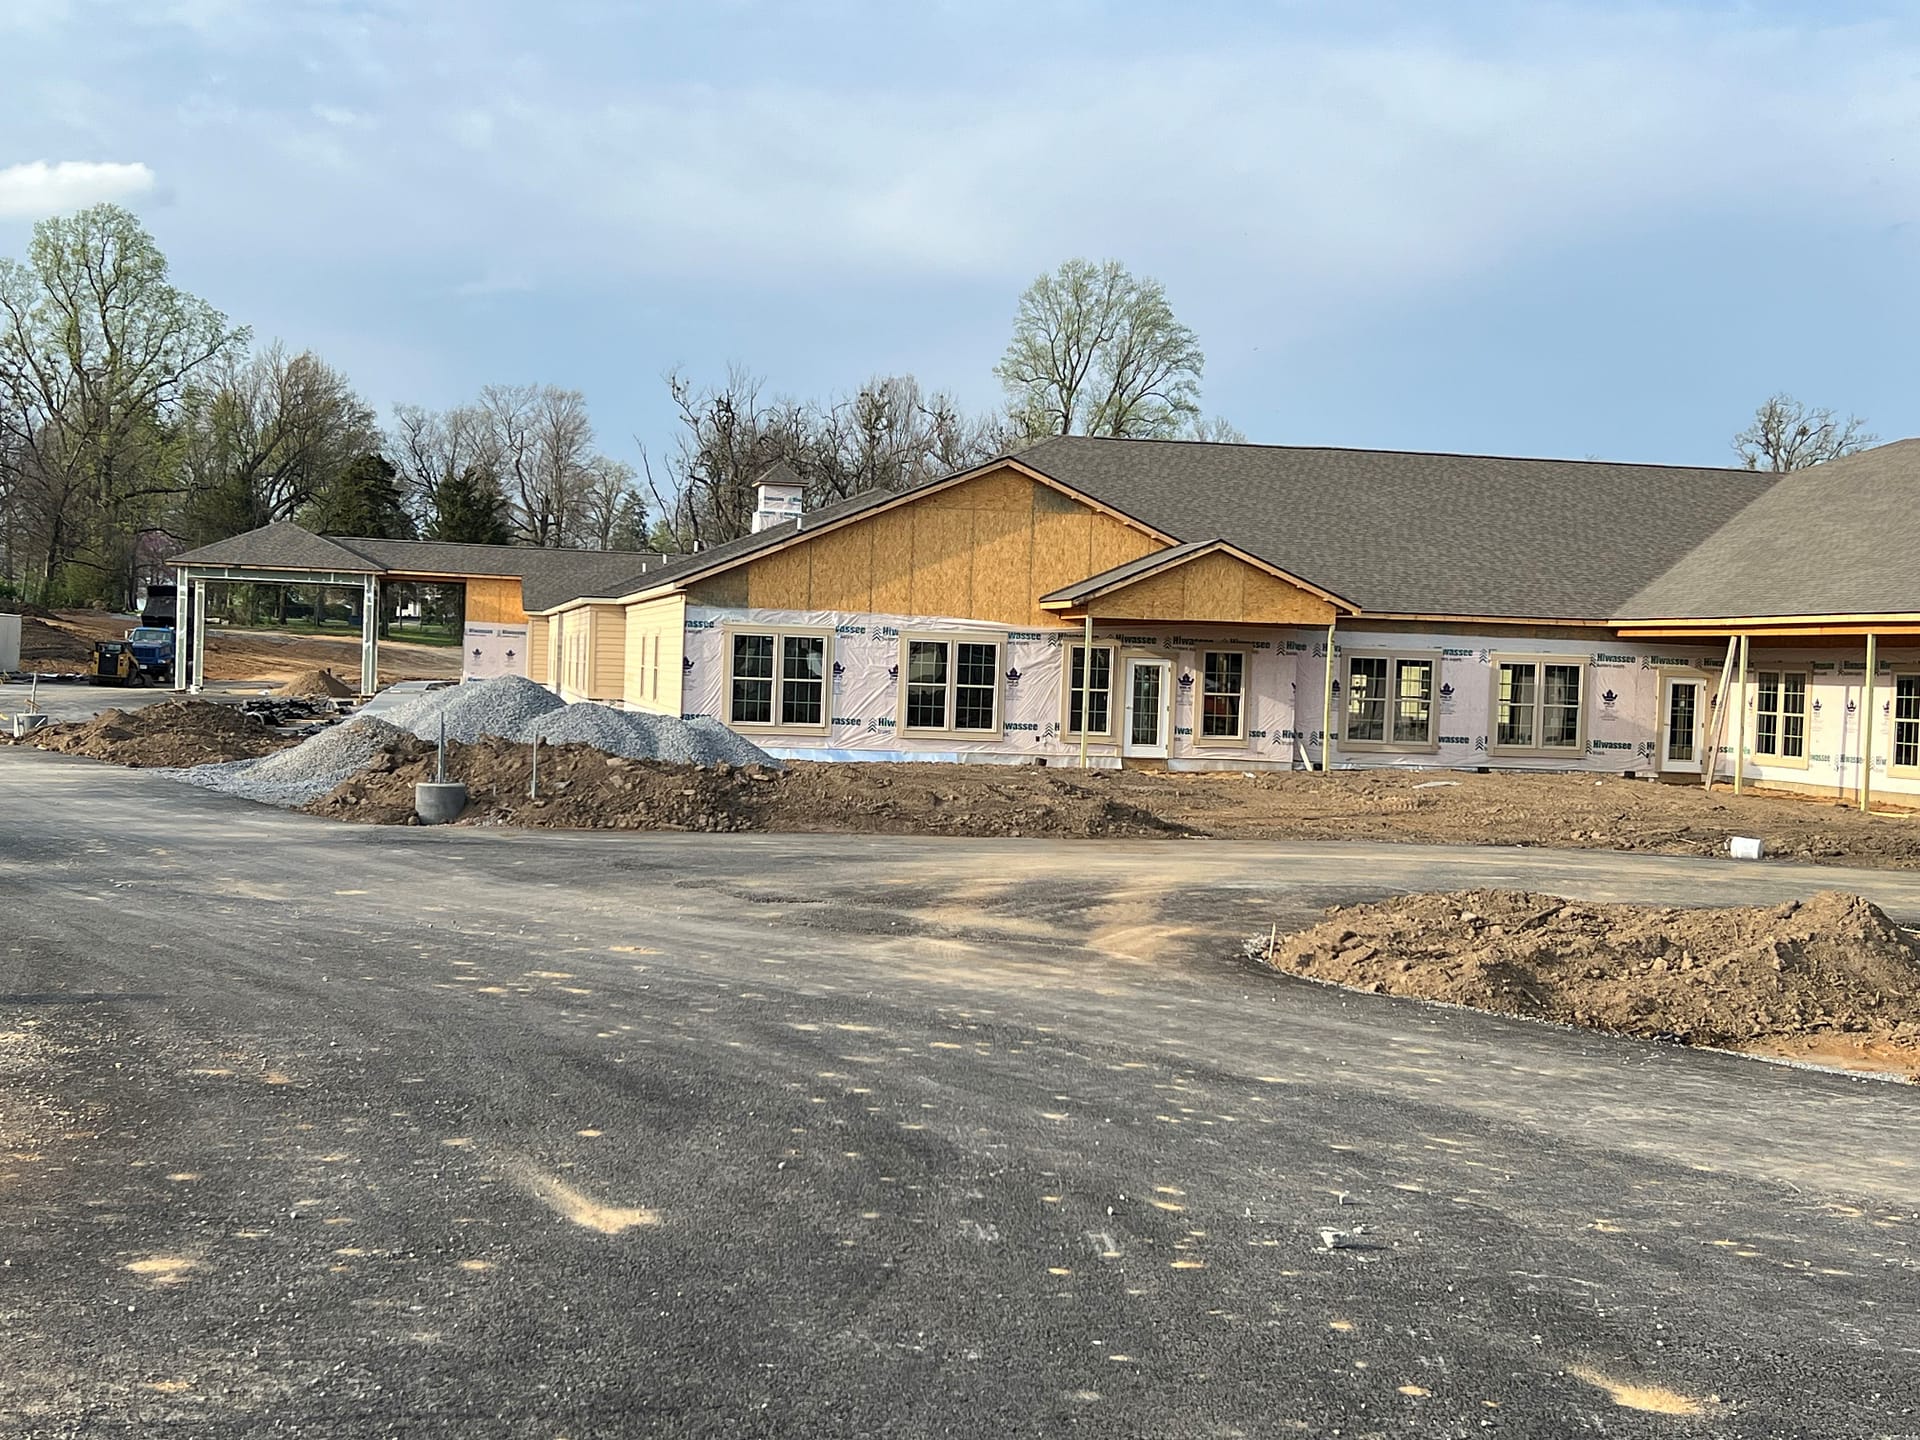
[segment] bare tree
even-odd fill
[[[1134,277],[1120,262],[1073,259],[1035,280],[1020,299],[1011,342],[995,370],[1007,390],[1014,421],[1027,436],[1080,434],[1122,437],[1168,437],[1185,430],[1199,415],[1199,380],[1205,364],[1194,332],[1177,321],[1157,280]]]
[[[423,525],[432,519],[433,494],[451,480],[471,476],[475,482],[498,486],[498,460],[488,419],[478,406],[462,406],[439,412],[412,405],[396,406],[392,439],[393,459],[403,478],[410,505]]]
[[[754,482],[777,461],[805,460],[806,426],[804,409],[790,401],[768,402],[761,398],[762,380],[734,364],[721,385],[701,387],[675,369],[664,377],[679,417],[681,428],[661,474],[656,473],[644,444],[640,448],[642,470],[662,521],[656,531],[662,543],[693,551],[749,533],[755,504]]]
[[[1759,406],[1750,425],[1733,437],[1732,445],[1746,469],[1782,473],[1800,470],[1859,452],[1877,443],[1878,437],[1865,430],[1865,420],[1849,414],[1843,421],[1832,408],[1806,406],[1784,392],[1775,394]]]
[[[1190,438],[1204,442],[1226,444],[1247,444],[1247,436],[1223,416],[1215,415],[1203,419],[1196,417],[1190,433]]]
[[[636,469],[625,463],[596,454],[584,466],[579,493],[580,544],[599,550],[638,550],[645,545],[645,507],[636,488]]]

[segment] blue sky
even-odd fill
[[[1920,17],[1911,6],[1828,4],[1131,4],[1036,0],[922,4],[474,0],[0,0],[0,41],[10,93],[0,108],[0,253],[22,254],[32,221],[49,209],[112,197],[140,211],[186,284],[256,331],[340,365],[375,405],[460,403],[490,381],[554,382],[585,390],[609,454],[672,438],[660,372],[673,365],[715,379],[736,360],[794,396],[846,391],[875,372],[909,372],[977,407],[999,399],[992,373],[1023,285],[1069,255],[1113,256],[1159,279],[1206,349],[1205,403],[1259,441],[1729,464],[1728,437],[1772,390],[1863,414],[1884,438],[1920,433],[1911,339],[1918,332]]]

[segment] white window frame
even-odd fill
[[[1192,716],[1192,742],[1197,747],[1203,746],[1243,748],[1247,742],[1252,693],[1253,657],[1251,650],[1236,647],[1207,647],[1199,651]],[[1238,655],[1241,660],[1237,732],[1231,735],[1208,735],[1204,734],[1207,673],[1207,659],[1214,655]]]
[[[1756,666],[1750,671],[1749,694],[1752,722],[1749,734],[1751,753],[1754,759],[1776,767],[1808,769],[1812,688],[1811,672],[1806,666]],[[1797,677],[1801,682],[1801,706],[1797,717],[1800,722],[1800,753],[1796,756],[1781,754],[1780,749],[1785,737],[1786,721],[1793,715],[1783,707],[1787,677]],[[1760,750],[1760,736],[1762,676],[1773,676],[1776,680],[1776,709],[1768,712],[1776,719],[1774,751]]]
[[[1911,778],[1920,778],[1920,669],[1895,670],[1891,678],[1891,693],[1889,706],[1888,771],[1890,775]],[[1902,724],[1913,727],[1913,738],[1916,760],[1913,764],[1898,764],[1899,744]],[[1901,713],[1900,684],[1902,680],[1912,681],[1916,692],[1913,702],[1913,716],[1903,720]],[[1868,755],[1865,762],[1870,766],[1872,758]]]
[[[831,729],[833,698],[832,678],[834,633],[829,629],[785,626],[761,626],[742,623],[723,627],[723,710],[729,727],[755,733],[779,732],[805,734],[827,734]],[[769,721],[738,720],[734,715],[735,639],[742,636],[770,636],[773,641],[772,702]],[[785,642],[788,638],[822,640],[821,718],[818,723],[788,723],[781,719],[787,677],[785,673]]]
[[[997,740],[1003,737],[1005,720],[1005,686],[1004,669],[1007,653],[1007,636],[1001,632],[902,632],[898,653],[897,718],[896,733],[916,738],[942,738],[962,740]],[[908,720],[909,654],[912,643],[939,643],[948,646],[943,723],[940,727],[910,726]],[[957,646],[961,645],[991,645],[995,650],[993,696],[993,727],[958,729],[954,724],[959,679]]]
[[[1488,754],[1493,755],[1565,758],[1581,756],[1586,752],[1589,716],[1590,666],[1587,656],[1511,653],[1491,655],[1490,660],[1490,706],[1488,718]],[[1534,669],[1533,743],[1522,745],[1501,744],[1499,740],[1501,671],[1506,666],[1530,666]],[[1577,669],[1580,678],[1577,699],[1576,740],[1572,746],[1547,746],[1541,743],[1547,704],[1544,670],[1549,666]]]
[[[1073,682],[1073,661],[1075,653],[1088,650],[1083,640],[1066,645],[1066,660],[1063,669],[1062,736],[1077,740],[1083,732],[1073,724],[1074,706],[1082,692]],[[1086,732],[1089,739],[1111,740],[1115,733],[1115,713],[1116,683],[1120,661],[1119,647],[1112,643],[1096,642],[1091,648],[1094,652],[1105,651],[1108,658],[1107,683],[1106,727]]]
[[[1367,650],[1343,651],[1345,696],[1341,710],[1341,749],[1361,752],[1388,753],[1432,753],[1438,750],[1438,713],[1443,653],[1438,650],[1416,651]],[[1352,723],[1352,668],[1356,661],[1382,661],[1387,667],[1382,737],[1378,739],[1356,739],[1347,733]],[[1416,742],[1395,739],[1400,694],[1399,683],[1401,667],[1410,664],[1430,666],[1426,737]]]

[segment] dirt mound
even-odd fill
[[[44,605],[34,602],[15,599],[0,598],[0,614],[18,614],[24,617],[50,621],[58,619],[56,612]]]
[[[275,696],[287,698],[348,698],[356,693],[354,689],[327,669],[313,668],[299,672],[272,692]]]
[[[32,616],[23,616],[21,623],[21,666],[28,671],[38,670],[50,672],[84,671],[93,658],[91,642],[67,628]]]
[[[1000,766],[991,782],[972,772],[990,767],[795,763],[780,771],[766,766],[694,765],[627,759],[582,745],[542,746],[540,753],[540,798],[529,798],[531,747],[484,738],[470,746],[449,741],[448,775],[471,787],[466,822],[551,827],[718,831],[766,830],[961,835],[1139,836],[1169,833],[1163,821],[1109,796],[1098,774]],[[372,766],[307,807],[312,813],[382,823],[405,823],[413,812],[413,785],[434,776],[434,746],[415,739],[391,744]],[[964,771],[970,786],[964,799],[955,791],[949,771]]]
[[[1377,904],[1333,908],[1320,926],[1272,942],[1272,964],[1278,969],[1376,993],[1390,993],[1697,1045],[1778,1050],[1780,1041],[1822,1033],[1874,1036],[1910,1050],[1914,1068],[1920,1069],[1920,943],[1862,897],[1831,891],[1775,907],[1684,909],[1578,902],[1518,890],[1412,895]],[[1251,941],[1264,959],[1270,937]]]
[[[111,708],[85,723],[52,726],[31,733],[26,742],[45,749],[137,767],[180,767],[263,756],[294,741],[233,707],[200,700],[172,700],[129,711]]]

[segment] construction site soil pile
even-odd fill
[[[193,699],[159,702],[130,712],[111,707],[85,723],[50,726],[31,732],[24,742],[45,749],[137,767],[180,767],[260,757],[294,743],[293,738],[278,733],[231,706]]]
[[[312,668],[300,672],[272,692],[275,696],[289,698],[347,698],[356,693],[354,688],[325,668]]]
[[[1920,943],[1862,897],[1830,890],[1774,907],[1687,909],[1577,902],[1524,891],[1490,890],[1406,896],[1375,904],[1331,908],[1324,923],[1294,935],[1252,937],[1249,947],[1278,970],[1369,992],[1399,995],[1699,1046],[1819,1056],[1809,1037],[1852,1037],[1855,1049],[1880,1048],[1894,1067],[1920,1070]]]
[[[715,831],[829,831],[869,833],[1100,837],[1166,834],[1167,827],[1150,814],[1114,800],[1095,775],[1047,769],[920,764],[794,763],[787,767],[683,764],[629,759],[583,745],[541,746],[538,798],[530,798],[532,747],[487,738],[470,745],[448,742],[448,777],[468,784],[471,799],[463,823],[588,828]],[[415,783],[435,778],[435,747],[420,740],[395,741],[371,766],[307,808],[315,814],[379,823],[407,823],[413,815]]]
[[[77,673],[85,670],[92,659],[92,646],[89,640],[62,625],[52,623],[33,615],[24,615],[21,622],[20,661],[23,670],[47,673]]]
[[[10,598],[0,598],[0,614],[18,614],[24,617],[35,618],[46,621],[56,620],[58,617],[55,611],[39,603]]]

